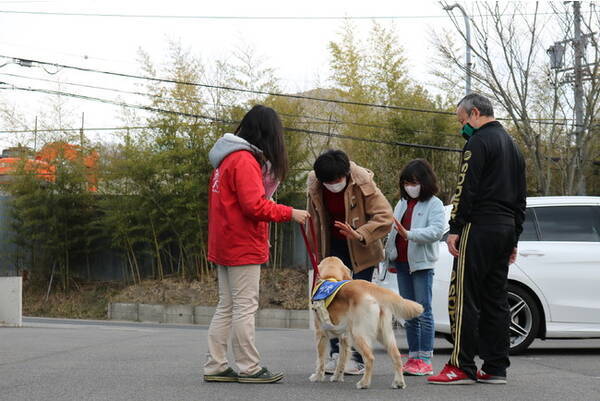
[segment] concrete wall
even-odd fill
[[[22,277],[0,277],[0,326],[9,326],[20,327],[22,324]]]
[[[118,320],[163,323],[190,324],[209,325],[215,310],[215,307],[184,305],[173,305],[122,303],[110,303],[108,307],[108,318],[112,320]],[[258,311],[256,318],[256,326],[264,328],[308,328],[309,324],[308,320],[309,316],[308,310],[262,309]]]
[[[17,276],[17,261],[19,256],[17,252],[17,248],[13,241],[14,234],[11,228],[11,220],[9,204],[7,196],[0,194],[0,276]]]

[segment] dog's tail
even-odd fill
[[[424,310],[421,304],[410,300],[405,299],[393,291],[388,289],[376,286],[377,287],[370,291],[377,301],[381,306],[390,310],[395,317],[407,320],[414,318],[422,314]]]

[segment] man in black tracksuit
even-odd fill
[[[507,283],[508,267],[516,258],[517,244],[525,216],[526,198],[525,163],[523,157],[516,144],[499,122],[495,120],[491,103],[488,99],[478,94],[473,93],[466,96],[458,103],[457,116],[463,126],[462,133],[467,141],[464,147],[458,183],[454,197],[450,223],[450,232],[447,242],[450,253],[455,256],[449,292],[449,312],[454,348],[449,361],[440,374],[428,379],[432,384],[470,384],[476,381],[497,384],[506,384],[506,371],[510,363],[508,358],[510,317],[507,296]],[[481,371],[477,372],[474,357],[477,353],[484,362]]]

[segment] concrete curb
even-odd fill
[[[215,307],[204,306],[182,305],[143,304],[133,303],[109,303],[107,312],[109,320],[135,321],[144,322],[190,324],[209,325],[215,311]],[[256,327],[267,328],[309,328],[309,310],[262,309],[257,312],[256,319]]]

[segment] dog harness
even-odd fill
[[[333,300],[338,291],[346,284],[351,281],[349,280],[338,281],[331,279],[326,279],[317,283],[313,292],[312,297],[312,301],[318,301],[325,300],[325,307],[328,307]]]
[[[346,326],[345,324],[336,326],[332,324],[327,308],[341,288],[351,280],[338,281],[330,279],[324,279],[326,280],[321,280],[316,284],[311,297],[311,306],[317,315],[322,325],[322,329],[331,334],[330,337],[337,337],[345,331]]]

